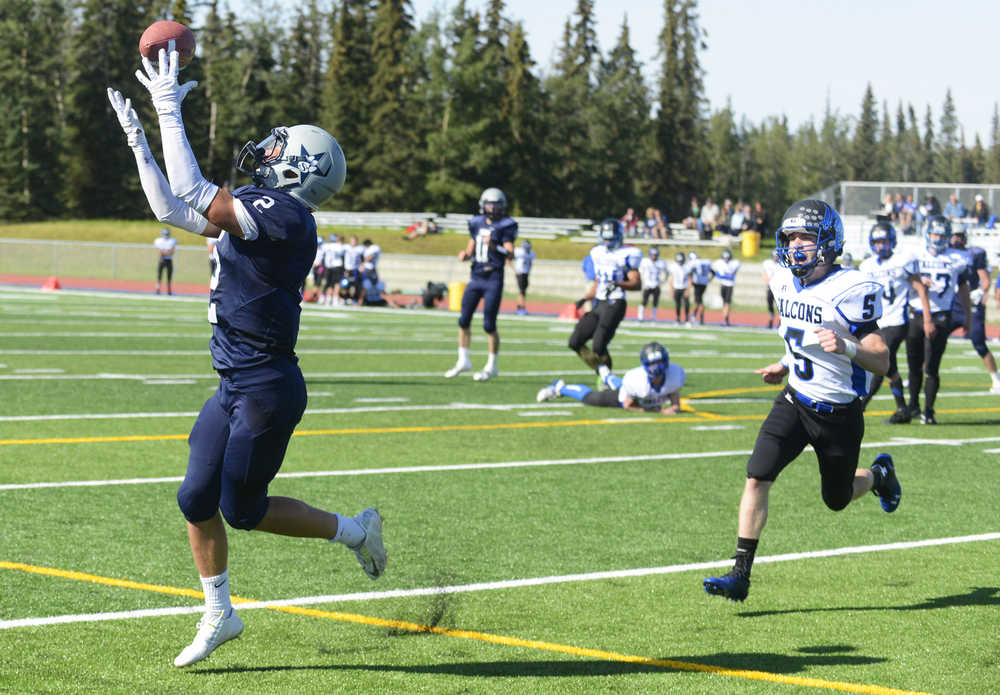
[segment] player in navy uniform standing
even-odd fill
[[[985,310],[984,297],[988,296],[991,280],[986,252],[982,247],[968,245],[968,234],[964,228],[955,227],[951,232],[950,247],[965,253],[969,260],[968,278],[971,310],[970,330],[967,334],[976,352],[982,359],[985,367],[991,378],[990,394],[1000,394],[1000,378],[994,356],[987,346],[985,328]],[[952,331],[966,324],[964,309],[960,299],[956,296],[952,304]]]
[[[486,381],[498,376],[497,360],[500,342],[496,321],[502,295],[505,263],[512,261],[514,253],[514,244],[518,231],[517,223],[505,215],[507,200],[500,188],[489,188],[483,191],[479,200],[479,215],[472,218],[468,224],[470,238],[466,248],[457,255],[460,261],[472,260],[470,279],[462,298],[458,339],[458,359],[455,365],[445,373],[445,377],[451,378],[472,368],[469,352],[471,337],[470,327],[474,312],[481,299],[483,302],[483,329],[488,339],[488,359],[483,369],[473,375],[476,381]]]
[[[259,144],[248,142],[236,162],[237,169],[250,175],[254,183],[231,192],[204,179],[187,141],[179,106],[196,83],[177,84],[178,52],[160,51],[157,67],[145,59],[137,77],[148,90],[159,118],[168,183],[150,152],[136,112],[120,93],[108,88],[109,98],[136,158],[141,184],[156,218],[200,235],[220,238],[214,252],[218,261],[212,280],[208,317],[213,327],[210,348],[214,367],[220,375],[219,387],[203,407],[190,433],[188,470],[176,496],[187,523],[189,542],[204,590],[206,610],[194,640],[173,662],[179,668],[205,659],[217,646],[240,635],[244,625],[232,607],[229,593],[227,537],[223,517],[232,527],[290,536],[320,538],[349,545],[369,577],[378,578],[386,566],[379,513],[370,507],[353,519],[314,508],[297,499],[268,495],[268,486],[280,467],[289,440],[306,407],[306,386],[294,352],[299,325],[301,287],[316,253],[316,224],[310,213],[343,185],[347,169],[343,153],[333,136],[310,124],[275,129]]]
[[[895,511],[902,496],[891,455],[879,454],[869,469],[857,468],[864,428],[863,409],[860,398],[866,393],[871,371],[885,375],[889,367],[888,349],[876,329],[882,310],[882,286],[861,272],[834,264],[844,245],[844,231],[838,212],[821,200],[801,200],[788,208],[776,233],[779,269],[770,280],[781,318],[779,332],[785,343],[785,355],[780,361],[757,370],[765,383],[778,384],[788,375],[788,385],[780,392],[762,426],[750,458],[738,515],[738,535],[735,567],[724,576],[707,578],[702,582],[707,593],[742,602],[749,592],[751,566],[768,513],[769,492],[779,473],[811,443],[818,459],[823,502],[833,511],[842,510],[855,500],[873,490],[886,513]]]

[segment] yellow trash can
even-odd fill
[[[467,286],[467,282],[457,281],[448,284],[448,292],[449,310],[455,312],[461,311],[462,297]]]
[[[747,258],[755,256],[760,247],[761,235],[756,231],[749,230],[741,233],[741,248],[743,257]]]

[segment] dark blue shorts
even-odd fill
[[[203,406],[188,438],[190,451],[187,472],[177,494],[178,503],[187,521],[194,523],[209,520],[220,510],[228,523],[235,528],[254,529],[263,518],[268,508],[267,486],[280,468],[290,438],[305,409],[306,403],[306,387],[300,368],[292,360],[280,360],[250,369],[221,371],[219,387]]]
[[[981,303],[972,307],[972,317],[969,338],[978,355],[983,358],[988,351],[985,328],[985,308]],[[951,328],[952,332],[964,326],[965,320],[964,308],[961,303],[956,301],[952,306],[951,321]]]
[[[483,328],[486,333],[496,333],[496,320],[502,295],[504,277],[502,270],[495,270],[487,276],[472,275],[462,297],[461,312],[458,323],[461,328],[466,329],[471,325],[472,318],[479,301],[483,299]]]

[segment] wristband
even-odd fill
[[[853,360],[857,353],[857,344],[852,341],[844,340],[844,353],[849,359]]]

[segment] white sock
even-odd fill
[[[335,514],[338,522],[338,528],[335,535],[329,542],[339,542],[351,547],[355,547],[361,544],[365,540],[366,534],[364,530],[354,518]]]
[[[229,612],[231,608],[231,604],[228,573],[228,568],[219,575],[211,577],[201,577],[206,606],[206,611],[223,611],[223,613]]]
[[[637,319],[641,322],[644,318],[644,307],[640,305],[637,309]]]
[[[995,372],[991,374],[992,385],[1000,385],[1000,373]]]
[[[459,364],[469,364],[470,360],[469,348],[463,347],[458,347],[458,360]]]
[[[603,381],[611,372],[610,368],[606,364],[602,364],[598,366],[598,373],[602,380]]]
[[[655,321],[656,309],[657,308],[652,308],[650,311],[650,319],[651,321]]]
[[[488,353],[488,358],[485,367],[486,370],[492,370],[496,369],[497,365],[497,353]]]

